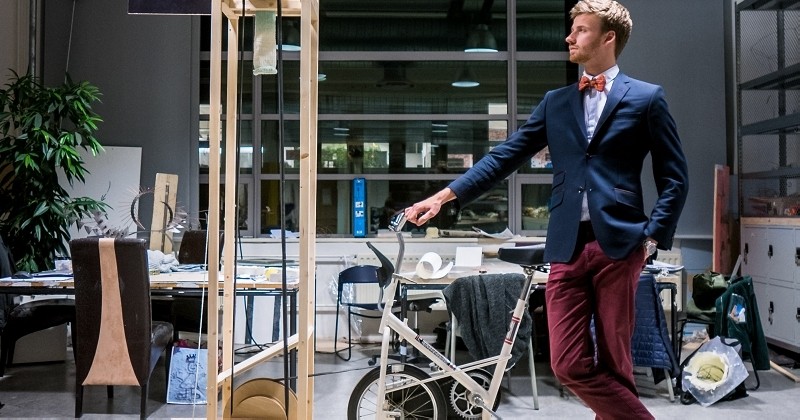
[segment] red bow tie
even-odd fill
[[[603,91],[605,87],[605,78],[602,74],[595,77],[590,79],[590,78],[586,76],[582,76],[578,85],[579,91],[584,91],[588,87],[594,88],[598,91]]]

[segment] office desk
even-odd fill
[[[162,273],[150,276],[150,290],[151,296],[168,296],[201,298],[207,291],[207,272],[184,272]],[[31,279],[22,279],[0,278],[0,294],[25,295],[74,295],[74,283],[72,277],[61,275],[57,276],[38,276]],[[243,296],[247,299],[246,322],[246,328],[251,329],[253,320],[252,311],[255,296],[272,296],[276,298],[276,307],[273,325],[273,341],[277,341],[280,310],[283,293],[280,283],[264,281],[256,281],[248,279],[236,279],[236,296]],[[299,287],[298,283],[289,283],[286,292],[289,297],[290,309],[290,335],[296,333],[296,319],[297,297]],[[219,294],[223,293],[224,281],[219,281]]]

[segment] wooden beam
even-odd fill
[[[227,62],[225,144],[225,155],[224,230],[223,263],[223,320],[221,333],[223,346],[222,370],[232,369],[234,356],[233,348],[235,281],[235,262],[236,240],[238,236],[238,228],[236,224],[237,206],[236,198],[237,188],[237,159],[238,153],[236,141],[237,136],[238,92],[237,88],[238,68],[239,60],[229,58]],[[239,24],[239,19],[228,19],[228,58],[238,56]],[[223,382],[221,387],[222,397],[221,407],[226,407],[228,399],[233,396],[232,381],[228,379]]]
[[[219,382],[225,381],[230,377],[234,377],[238,374],[244,373],[257,366],[261,363],[277,356],[282,355],[283,345],[283,341],[281,340],[273,344],[268,348],[256,354],[251,356],[242,362],[234,366],[232,370],[225,370],[220,373]],[[287,348],[291,351],[297,347],[298,341],[298,337],[296,334],[289,337],[287,341]]]
[[[211,22],[210,79],[209,134],[209,198],[207,220],[207,228],[209,232],[219,232],[220,228],[219,222],[220,206],[219,192],[221,167],[220,162],[221,96],[222,28],[222,14],[221,3],[217,1],[212,1]],[[218,234],[208,235],[208,279],[209,289],[216,292],[208,294],[207,353],[208,357],[207,366],[207,403],[206,410],[208,419],[216,419],[218,411],[218,392],[217,385],[219,352],[218,351],[218,305],[219,258],[220,243]]]
[[[712,242],[713,255],[712,256],[712,266],[711,270],[715,272],[729,274],[732,268],[731,263],[732,257],[730,235],[730,220],[728,208],[729,192],[729,167],[717,164],[714,168],[714,196],[713,205]]]
[[[278,5],[276,0],[244,0],[244,5],[242,0],[225,0],[223,3],[223,13],[230,18],[245,16],[252,16],[259,11],[277,11]],[[302,0],[282,0],[282,13],[283,17],[300,17],[302,12]]]
[[[314,310],[315,306],[316,228],[317,158],[318,74],[319,28],[318,10],[314,10],[310,7],[303,7],[301,18],[300,89],[300,212],[300,272],[299,307],[298,382],[297,388],[298,404],[297,419],[313,419],[314,381]]]
[[[800,383],[800,377],[799,377],[795,375],[791,372],[772,361],[770,359],[770,364],[771,368],[777,371],[796,383]]]

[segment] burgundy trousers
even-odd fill
[[[639,399],[634,380],[631,345],[635,322],[635,292],[644,262],[644,248],[637,249],[626,260],[613,260],[605,256],[596,240],[591,240],[585,244],[574,259],[568,263],[553,263],[547,280],[546,298],[552,368],[556,377],[594,411],[597,419],[609,420],[628,419],[650,419],[654,418]],[[594,338],[590,327],[594,318]]]

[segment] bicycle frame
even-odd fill
[[[413,281],[397,274],[393,275],[390,283],[386,289],[385,295],[390,297],[384,306],[378,333],[382,334],[382,342],[380,364],[380,376],[377,399],[378,403],[376,419],[382,420],[395,418],[384,410],[385,393],[392,392],[419,384],[451,377],[467,389],[472,404],[482,407],[482,420],[488,420],[491,415],[497,416],[492,410],[512,350],[523,314],[527,307],[528,299],[531,292],[534,271],[543,271],[538,267],[523,267],[525,272],[525,281],[513,312],[500,354],[496,356],[461,365],[455,365],[443,354],[429,344],[407,324],[407,319],[402,320],[392,312],[396,291],[402,281],[413,282]],[[386,379],[391,335],[392,331],[398,334],[400,339],[404,340],[428,358],[440,370],[431,374],[430,378],[419,382],[404,384],[386,384]],[[468,371],[495,364],[494,372],[488,390],[469,376]]]

